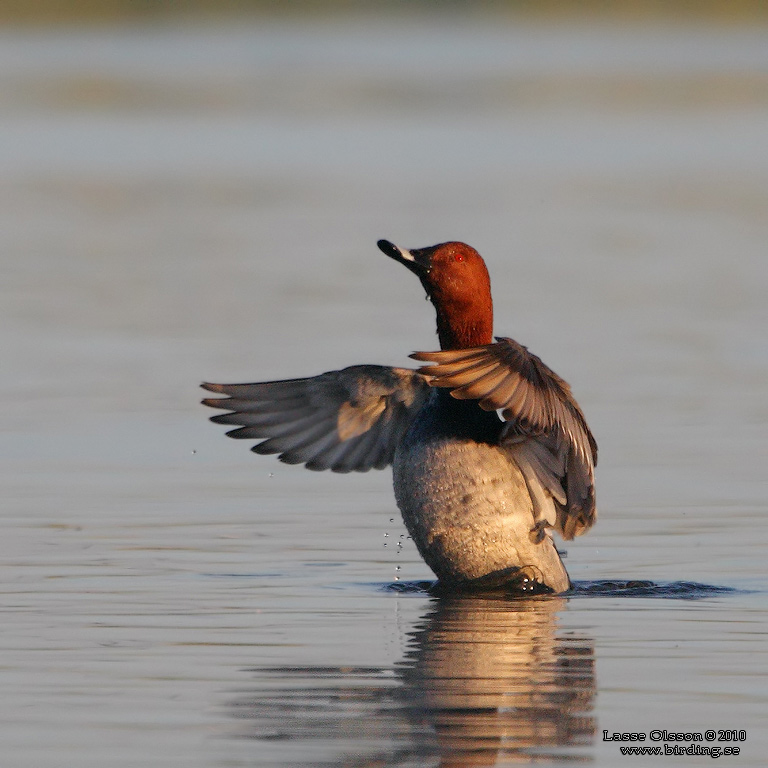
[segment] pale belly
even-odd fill
[[[522,474],[511,458],[498,446],[458,437],[434,436],[424,441],[423,432],[419,440],[406,438],[398,448],[392,465],[395,495],[406,526],[422,556],[441,582],[459,584],[496,574],[503,578],[505,571],[512,573],[519,569],[556,592],[566,591],[570,585],[569,578],[550,536],[539,537],[532,533],[534,522],[531,500]]]

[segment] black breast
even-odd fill
[[[431,393],[430,398],[422,409],[409,432],[409,439],[414,439],[421,442],[430,438],[444,438],[448,437],[473,440],[481,443],[498,444],[503,423],[495,411],[489,412],[481,409],[476,400],[460,400],[453,398],[447,390],[434,388]]]

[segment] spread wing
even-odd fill
[[[554,525],[567,540],[589,529],[596,519],[594,484],[594,468],[597,462],[597,446],[568,384],[523,346],[509,338],[497,337],[497,343],[466,349],[412,354],[411,358],[432,363],[419,371],[430,379],[430,385],[450,389],[453,398],[477,400],[480,407],[488,411],[499,411],[506,422],[501,439],[521,468],[531,493],[536,519]]]
[[[429,385],[422,375],[414,370],[362,364],[308,378],[248,384],[202,384],[204,389],[228,396],[223,398],[209,398],[202,401],[205,405],[231,412],[211,417],[213,422],[241,427],[226,433],[233,438],[263,440],[251,449],[260,454],[278,454],[281,461],[292,464],[304,464],[311,470],[330,469],[335,472],[366,471],[372,468],[381,469],[391,463],[397,445],[429,394]]]

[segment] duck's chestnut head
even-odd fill
[[[409,250],[401,248],[386,240],[379,240],[377,244],[382,252],[403,264],[418,276],[436,310],[438,333],[442,349],[456,349],[492,343],[493,317],[490,280],[484,260],[475,249],[461,242],[447,242],[428,247]]]

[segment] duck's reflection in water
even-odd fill
[[[557,613],[567,602],[562,598],[509,599],[502,596],[463,596],[435,599],[409,638],[407,653],[396,669],[319,667],[247,670],[256,674],[254,689],[231,702],[233,715],[248,722],[242,735],[271,743],[286,765],[317,764],[411,766],[494,766],[551,760],[588,760],[596,726],[590,714],[595,690],[593,640],[558,630]],[[314,755],[310,763],[302,762],[301,750],[295,740],[312,741]]]
[[[557,632],[557,613],[566,603],[562,597],[511,600],[500,597],[456,597],[442,599],[427,616],[423,628],[413,634],[413,645],[401,670],[411,715],[432,727],[435,733],[442,766],[498,765],[501,758],[517,761],[538,757],[585,758],[584,750],[572,749],[591,744],[596,725],[590,713],[595,689],[593,643],[586,638]]]

